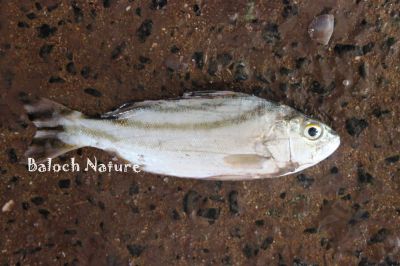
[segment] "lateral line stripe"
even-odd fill
[[[242,123],[256,116],[261,116],[267,111],[266,104],[260,104],[253,109],[242,113],[239,116],[228,119],[208,122],[198,123],[185,123],[181,124],[167,123],[158,124],[152,123],[145,123],[145,122],[126,119],[122,119],[112,120],[110,122],[118,126],[125,127],[139,128],[146,129],[164,129],[185,130],[189,130],[212,129],[217,128],[237,123]]]

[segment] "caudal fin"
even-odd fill
[[[79,117],[83,115],[76,111],[74,111],[62,105],[47,99],[42,98],[32,103],[25,104],[24,106],[28,114],[29,119],[33,122],[37,129],[31,144],[25,154],[25,158],[33,158],[37,161],[44,161],[50,158],[54,158],[69,151],[79,148],[79,146],[68,144],[64,142],[60,139],[61,135],[65,133],[64,123],[67,120],[73,119],[73,117]]]

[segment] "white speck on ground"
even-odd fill
[[[4,204],[2,208],[2,212],[10,212],[15,204],[16,203],[12,200],[9,200],[8,202]]]

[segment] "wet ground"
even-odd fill
[[[0,10],[0,204],[6,210],[0,213],[0,265],[205,265],[400,265],[400,120],[399,61],[400,1],[329,0],[325,1],[169,1],[165,0],[119,1],[112,0],[96,1],[3,1]],[[184,92],[203,89],[230,90],[250,93],[292,106],[332,126],[341,135],[342,145],[332,157],[300,174],[275,179],[243,182],[223,182],[199,181],[147,174],[53,173],[29,173],[20,162],[35,130],[22,108],[21,101],[28,97],[43,96],[90,115],[98,115],[130,100],[161,99],[177,97]],[[336,27],[328,46],[319,45],[310,40],[306,27],[318,14],[334,14]],[[68,153],[62,160],[74,156],[80,163],[95,156],[106,163],[113,156],[90,147]]]

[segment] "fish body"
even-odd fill
[[[315,164],[329,156],[340,144],[340,137],[327,126],[302,114],[287,106],[273,103],[255,96],[225,91],[223,92],[205,92],[187,93],[180,99],[148,101],[124,105],[114,111],[105,114],[99,119],[90,118],[76,111],[70,110],[63,106],[44,99],[35,104],[27,105],[26,108],[38,129],[27,155],[43,159],[55,157],[70,150],[85,146],[89,146],[113,152],[131,163],[140,165],[142,170],[153,173],[181,177],[223,180],[239,180],[257,178],[277,177],[300,171]],[[34,114],[45,114],[45,119],[40,116]]]

